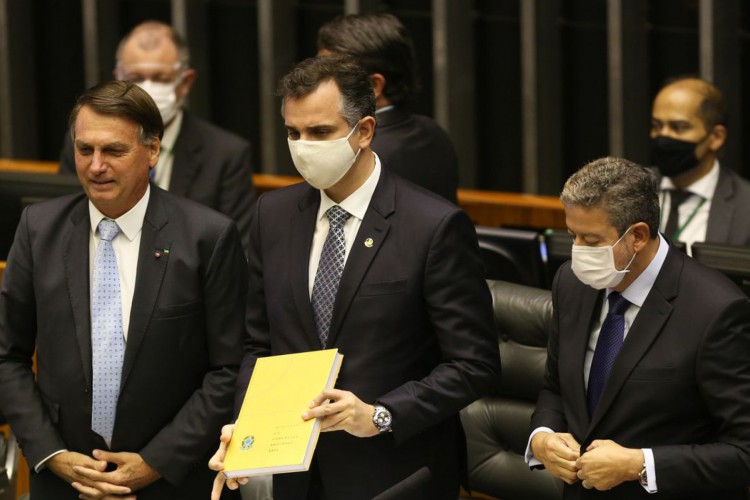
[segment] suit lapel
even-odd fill
[[[635,367],[661,332],[673,309],[671,301],[677,294],[677,289],[682,263],[674,248],[670,247],[669,252],[660,272],[653,286],[629,330],[622,347],[614,363],[610,374],[591,422],[589,430],[593,430],[606,413],[615,400],[621,388]]]
[[[735,190],[731,176],[726,172],[724,168],[720,168],[719,178],[709,212],[708,224],[707,224],[705,241],[715,241],[720,242],[729,241],[730,231],[734,209],[733,199]]]
[[[580,296],[581,305],[577,315],[562,314],[562,317],[570,318],[570,326],[563,325],[559,328],[561,332],[570,332],[569,336],[559,338],[560,351],[559,374],[561,385],[567,380],[572,381],[571,407],[575,413],[573,421],[568,425],[578,427],[570,431],[575,435],[582,435],[589,422],[587,406],[586,392],[582,369],[591,331],[593,321],[599,314],[603,293],[585,285]]]
[[[125,386],[129,374],[133,366],[140,346],[145,335],[153,313],[168,263],[171,241],[162,230],[169,223],[162,203],[161,190],[152,186],[149,202],[143,225],[139,250],[135,284],[121,383],[121,388]]]
[[[395,183],[385,170],[381,170],[381,177],[379,181],[354,241],[343,272],[335,302],[329,335],[329,345],[333,347],[340,332],[342,324],[363,279],[373,260],[384,243],[390,228],[390,224],[387,219],[395,210]]]
[[[186,197],[190,187],[193,183],[202,163],[202,157],[203,141],[199,134],[195,132],[191,115],[187,112],[184,112],[181,127],[173,148],[174,157],[170,182],[169,191]]]
[[[76,206],[70,218],[71,227],[65,236],[63,261],[69,296],[74,318],[76,336],[82,364],[82,369],[88,388],[92,383],[90,293],[89,248],[90,228],[87,199],[83,198],[81,203]]]
[[[294,299],[305,334],[312,349],[320,349],[320,343],[314,321],[309,292],[309,262],[318,209],[320,204],[320,194],[316,189],[308,188],[298,205],[299,213],[293,216],[288,230],[290,235],[290,274],[292,291]]]

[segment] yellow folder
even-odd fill
[[[319,419],[304,421],[300,415],[309,408],[309,403],[325,389],[334,387],[343,356],[335,349],[265,357],[257,360],[227,452],[223,472],[226,477],[241,477],[273,473],[308,471],[320,430]]]

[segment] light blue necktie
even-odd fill
[[[346,222],[351,215],[338,205],[334,205],[326,211],[330,226],[321,254],[312,292],[311,299],[316,327],[322,348],[326,348],[335,301],[344,266],[344,259],[346,250],[344,233],[343,229]]]
[[[99,224],[100,241],[96,253],[93,277],[91,308],[93,382],[92,419],[92,429],[110,443],[112,437],[126,342],[123,335],[120,284],[116,257],[111,243],[119,232],[119,228],[114,221],[103,219]]]

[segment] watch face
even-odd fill
[[[390,424],[391,420],[391,416],[387,411],[383,410],[382,410],[378,412],[376,417],[378,422],[381,426],[386,426]]]
[[[373,417],[373,420],[377,427],[382,431],[388,429],[392,421],[392,417],[389,411],[382,407],[377,408]]]

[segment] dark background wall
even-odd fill
[[[110,77],[113,66],[116,42],[135,24],[152,18],[182,27],[187,36],[199,77],[189,104],[194,111],[253,142],[256,171],[290,174],[295,173],[284,151],[282,123],[269,85],[295,61],[314,55],[318,26],[346,11],[386,10],[398,16],[411,32],[416,45],[422,90],[416,105],[418,113],[439,117],[460,148],[463,187],[556,194],[565,178],[588,160],[608,154],[620,154],[645,163],[651,99],[666,78],[687,73],[708,75],[726,90],[732,113],[726,163],[750,178],[750,126],[744,126],[750,111],[750,2],[729,0],[294,0],[0,0],[0,157],[57,160],[67,114],[77,94],[96,80]],[[436,65],[436,32],[448,30],[447,65]],[[441,77],[470,83],[467,93],[448,93],[434,83]],[[469,72],[450,63],[462,54],[470,56]],[[449,106],[459,104],[470,112],[460,115],[448,113]],[[276,52],[275,66],[263,61],[271,45]],[[273,37],[260,29],[271,15]],[[613,34],[619,30],[626,34],[618,41]],[[441,7],[452,14],[438,18]]]

